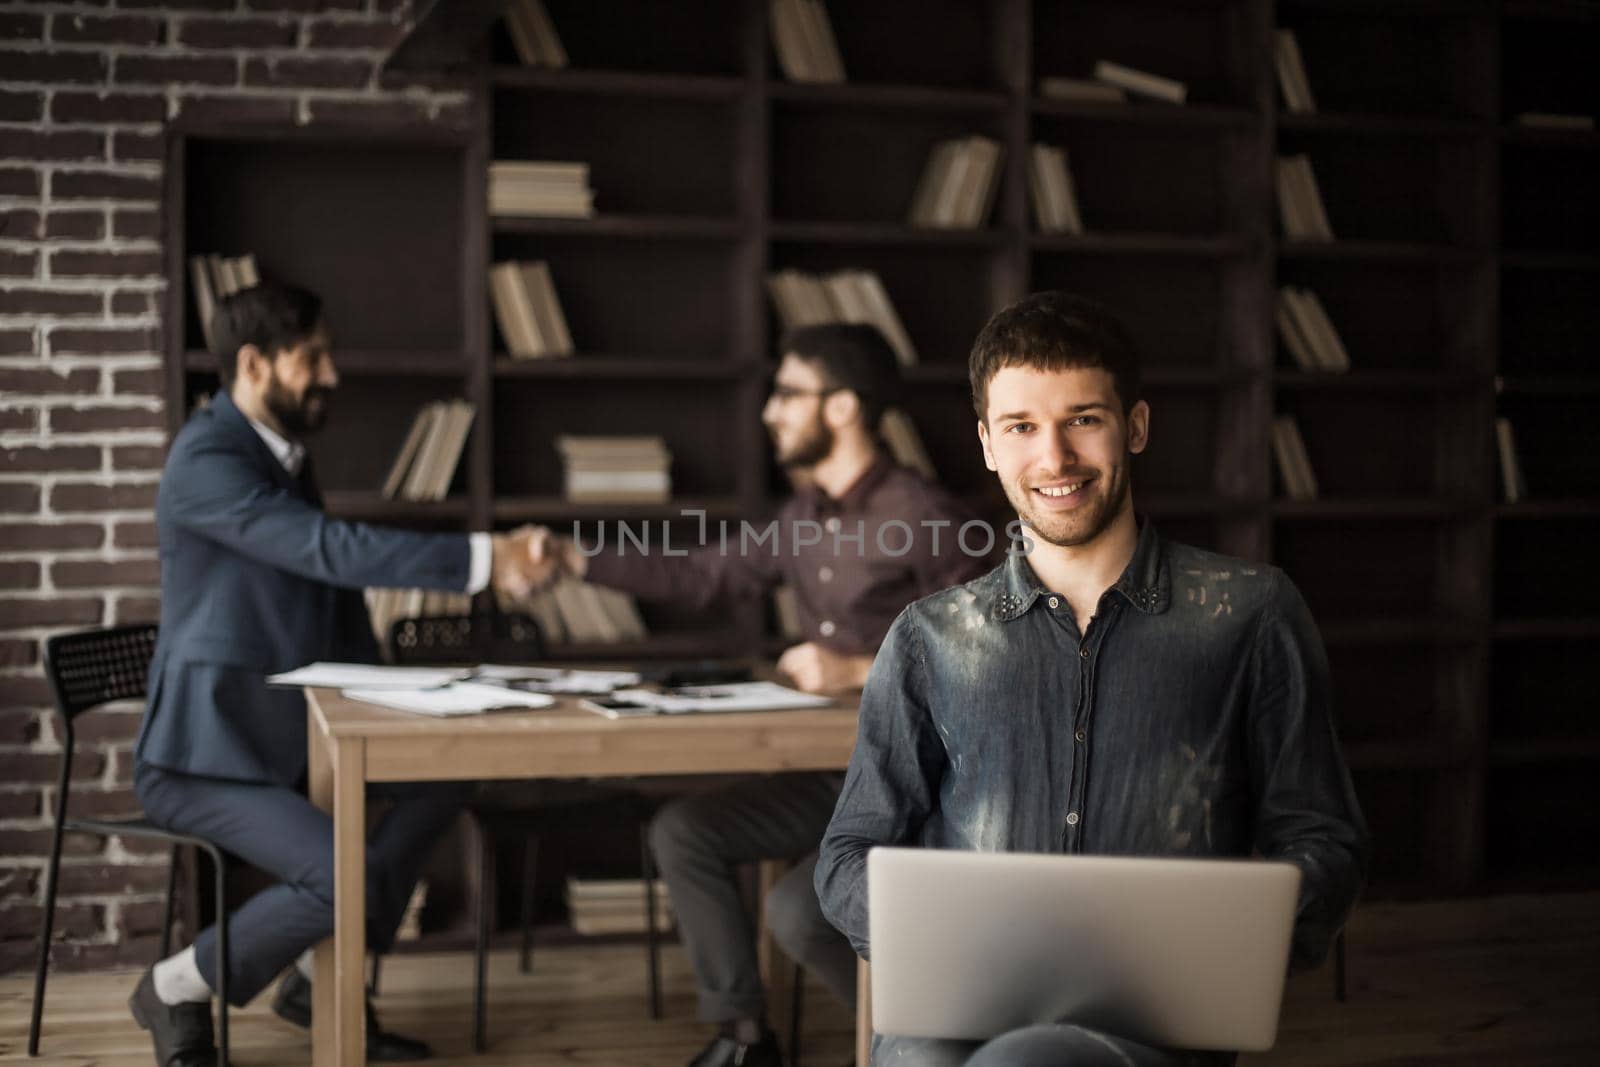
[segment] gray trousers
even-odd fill
[[[146,815],[159,826],[206,838],[246,862],[281,880],[257,894],[229,914],[229,1001],[237,1007],[247,1004],[302,953],[333,933],[334,880],[332,820],[298,791],[277,785],[193,776],[141,764],[135,774],[135,788]],[[369,838],[367,850],[367,933],[369,949],[381,953],[389,947],[432,845],[445,833],[469,792],[455,782],[371,786],[369,795],[393,802]],[[206,983],[215,990],[215,927],[206,927],[194,940],[196,963]]]
[[[739,891],[737,867],[765,859],[799,858],[799,864],[779,881],[765,901],[765,922],[785,953],[811,971],[847,1006],[855,1006],[856,957],[847,940],[823,918],[813,885],[817,847],[833,813],[843,781],[839,774],[795,773],[749,779],[672,802],[657,815],[650,828],[650,840],[658,868],[669,889],[680,932],[696,978],[699,1019],[712,1023],[763,1016],[766,1000],[758,972],[755,926]]]
[[[1193,1052],[1158,1048],[1077,1025],[1064,1023],[1024,1027],[984,1042],[874,1036],[871,1062],[874,1067],[1035,1067],[1227,1067],[1235,1062],[1236,1054],[1229,1052]]]

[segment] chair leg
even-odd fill
[[[495,870],[492,839],[487,829],[480,821],[477,827],[479,855],[477,916],[475,950],[475,973],[473,1011],[473,1048],[476,1053],[483,1053],[486,1049],[486,972],[488,945],[490,938],[490,916]]]
[[[1345,935],[1342,929],[1336,937],[1334,948],[1335,952],[1335,992],[1336,1000],[1340,1003],[1345,1003],[1347,999],[1345,941]]]
[[[519,952],[519,973],[526,975],[531,973],[531,960],[533,948],[533,918],[539,842],[538,835],[529,834],[526,839],[519,902],[520,945]]]
[[[64,786],[58,789],[58,803],[46,882],[39,948],[35,978],[28,1041],[28,1056],[37,1056],[41,1031],[42,1015],[57,893],[57,886],[63,839],[62,823],[65,814],[66,792]]]
[[[660,952],[655,889],[656,872],[648,836],[648,822],[640,822],[641,872],[645,885],[647,967],[649,990],[649,1006],[651,1018],[659,1020],[663,1015],[660,979],[659,956]]]
[[[171,956],[171,944],[175,913],[177,874],[180,857],[180,845],[174,843],[169,853],[169,866],[164,905],[164,914],[158,960],[163,960]]]
[[[229,1005],[228,996],[229,952],[228,913],[226,907],[226,862],[220,850],[212,849],[210,853],[214,868],[215,898],[216,953],[218,1018],[217,1029],[218,1064],[222,1067],[229,1067]]]
[[[804,967],[796,962],[793,969],[790,1021],[790,1031],[788,1037],[788,1061],[791,1067],[799,1067],[801,1056],[801,1042],[805,976]]]

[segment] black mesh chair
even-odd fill
[[[540,835],[554,831],[599,833],[623,820],[638,823],[642,872],[646,886],[646,940],[651,1018],[662,1017],[653,861],[646,841],[650,806],[637,791],[587,782],[540,782],[518,790],[485,789],[467,809],[479,841],[477,920],[474,956],[473,1048],[481,1054],[487,1047],[486,973],[492,896],[496,883],[495,853],[497,841],[519,840],[525,847],[519,903],[519,970],[530,974],[533,948],[532,926]],[[504,614],[492,616],[435,616],[396,620],[391,630],[391,651],[396,664],[531,663],[545,658],[546,650],[538,623],[523,614]],[[374,971],[372,986],[376,987],[379,975]]]
[[[37,1057],[63,838],[68,833],[160,839],[172,843],[159,959],[170,955],[179,849],[185,846],[203,851],[212,859],[217,925],[217,1040],[220,1063],[228,1063],[229,1037],[226,986],[228,966],[225,896],[226,859],[223,852],[208,840],[162,829],[143,818],[103,819],[71,819],[67,817],[74,747],[74,724],[79,716],[111,702],[141,699],[145,694],[146,678],[156,645],[157,628],[151,624],[57,635],[45,641],[45,668],[54,693],[61,741],[61,761],[56,793],[53,836],[48,868],[27,1052]]]

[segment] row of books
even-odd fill
[[[1291,500],[1310,500],[1318,497],[1318,485],[1298,423],[1292,415],[1282,414],[1274,417],[1271,432],[1271,446],[1285,493]]]
[[[542,0],[511,0],[505,11],[505,23],[514,48],[521,62],[526,66],[559,69],[568,66],[568,57]]]
[[[825,275],[787,269],[768,275],[767,289],[783,327],[789,329],[805,326],[839,323],[865,323],[876,327],[892,347],[901,365],[910,367],[918,362],[917,352],[879,276],[871,270],[844,270]]]
[[[369,588],[364,593],[372,628],[380,647],[387,648],[394,623],[400,620],[430,616],[470,614],[471,598],[468,593],[417,589]]]
[[[429,402],[417,412],[382,487],[382,496],[388,500],[437,501],[446,498],[475,416],[475,406],[464,398]]]
[[[1106,60],[1096,61],[1090,78],[1047,76],[1040,79],[1039,91],[1042,98],[1076,102],[1126,102],[1130,96],[1179,104],[1187,101],[1187,87],[1183,82]]]
[[[1341,338],[1316,294],[1312,290],[1291,286],[1282,286],[1278,291],[1275,312],[1277,329],[1296,366],[1305,371],[1342,373],[1350,370],[1350,359]]]
[[[650,636],[633,598],[626,593],[567,577],[562,577],[524,602],[501,601],[501,610],[526,612],[537,622],[547,642],[553,644],[615,644],[620,642],[645,640]]]
[[[983,226],[991,211],[997,191],[1002,149],[1000,143],[981,135],[941,141],[932,149],[913,198],[909,215],[910,225],[919,227],[971,229]]]
[[[1294,31],[1287,29],[1275,29],[1274,34],[1274,62],[1279,88],[1287,110],[1293,113],[1312,113],[1317,110],[1303,59]]]
[[[212,320],[217,301],[259,284],[260,278],[254,254],[247,254],[230,257],[215,254],[198,254],[188,257],[189,276],[196,310],[207,350],[214,350],[214,338]]]
[[[509,261],[492,265],[488,276],[491,301],[496,323],[512,357],[532,359],[570,356],[575,350],[547,261],[522,262]]]
[[[1046,233],[1084,234],[1084,226],[1066,151],[1059,147],[1037,143],[1031,146],[1028,164],[1029,191],[1039,230]]]
[[[1295,240],[1332,241],[1334,237],[1309,158],[1305,153],[1278,158],[1276,162],[1276,190],[1281,226],[1286,237]]]
[[[569,877],[566,882],[565,899],[572,927],[578,934],[591,935],[645,932],[648,913],[646,902],[647,882],[642,879],[580,879]],[[652,884],[655,907],[655,923],[658,931],[672,930],[675,916],[667,886],[659,879]]]
[[[556,447],[563,461],[565,497],[570,501],[596,503],[665,503],[671,498],[670,452],[660,436],[587,436],[563,435],[556,438]]]
[[[1596,120],[1594,114],[1538,112],[1520,112],[1512,118],[1511,123],[1519,127],[1533,129],[1543,129],[1576,132],[1593,132],[1596,128]]]
[[[844,83],[846,77],[841,54],[822,0],[771,0],[770,22],[773,45],[781,68],[789,81],[797,83]]]
[[[489,164],[488,209],[491,216],[588,218],[594,215],[594,191],[589,184],[589,166],[586,162],[497,160]]]

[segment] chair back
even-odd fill
[[[391,629],[390,647],[396,664],[452,664],[482,662],[528,662],[544,659],[546,652],[542,632],[532,617],[521,614],[502,614],[490,616],[453,615],[419,617],[396,620]]]
[[[152,623],[112,628],[91,630],[55,635],[46,640],[44,650],[45,671],[52,687],[58,711],[69,729],[76,716],[107,703],[143,698],[146,692],[147,676],[156,646],[158,627]]]

